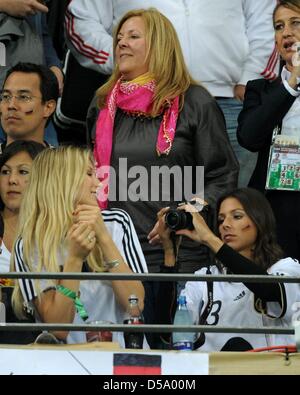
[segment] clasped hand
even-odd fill
[[[77,206],[73,213],[73,224],[71,227],[67,237],[69,244],[69,249],[70,255],[78,258],[85,259],[93,249],[95,246],[96,242],[102,243],[101,242],[107,231],[101,213],[101,211],[97,205],[82,204]]]

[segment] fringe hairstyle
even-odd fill
[[[181,111],[184,103],[184,94],[191,84],[197,84],[190,75],[185,63],[181,47],[175,29],[169,20],[155,8],[139,9],[127,12],[120,21],[114,33],[113,42],[114,53],[117,46],[117,36],[123,24],[129,19],[133,17],[141,17],[145,23],[146,33],[146,61],[149,65],[149,73],[153,75],[156,81],[156,90],[154,96],[152,115],[154,117],[160,114],[162,109],[168,101],[178,96],[180,97],[180,109]],[[111,92],[114,86],[121,76],[117,63],[108,82],[99,88],[97,92],[98,104],[99,108],[105,108],[107,95]]]
[[[38,154],[38,153],[45,149],[44,145],[34,141],[28,140],[16,140],[11,143],[5,147],[1,155],[0,156],[0,170],[6,163],[6,162],[21,152],[24,152],[28,154],[33,161]],[[5,206],[3,201],[2,200],[1,195],[0,198],[0,211],[3,211]]]
[[[78,192],[81,188],[89,165],[93,162],[92,153],[86,149],[68,146],[55,149],[46,149],[37,156],[33,163],[27,187],[22,202],[20,211],[18,235],[23,241],[23,257],[30,271],[60,272],[60,266],[64,263],[58,259],[63,259],[67,245],[66,236],[73,222],[72,214],[79,200]],[[94,249],[88,256],[87,263],[92,271],[103,271],[103,256],[100,247],[97,243]],[[23,298],[17,280],[13,296],[13,305],[17,315],[22,318]],[[12,254],[12,266],[14,271],[14,254]],[[39,281],[36,281],[37,290],[39,291]]]

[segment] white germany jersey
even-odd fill
[[[207,318],[207,325],[214,325],[228,327],[278,327],[283,328],[292,326],[293,306],[299,306],[300,298],[300,283],[290,283],[284,285],[284,291],[282,297],[282,309],[278,302],[266,303],[266,310],[262,313],[255,305],[255,296],[243,283],[213,282],[213,304],[210,312]],[[209,352],[222,350],[224,346],[235,343],[236,338],[241,338],[248,342],[254,349],[276,345],[282,345],[295,344],[295,339],[290,335],[246,334],[222,333],[205,333],[204,343],[200,348],[201,351]],[[207,282],[187,282],[186,286],[182,293],[186,295],[188,308],[192,312],[194,323],[199,324],[199,318],[207,305],[208,299]],[[268,269],[268,273],[273,275],[288,276],[300,276],[300,264],[296,261],[290,258],[286,258],[279,261]],[[212,275],[216,275],[221,274],[217,266],[212,266],[211,271]],[[206,267],[194,273],[201,275],[206,274]]]
[[[118,209],[104,210],[102,212],[104,221],[114,241],[125,261],[129,265],[133,272],[142,273],[147,272],[147,268],[144,256],[133,224],[129,216],[125,211]],[[89,317],[87,322],[104,320],[113,323],[123,323],[124,316],[124,312],[116,301],[112,286],[110,281],[96,280],[88,280],[80,282],[80,298],[87,312]],[[37,296],[37,291],[33,280],[29,280],[19,279],[20,288],[25,302],[31,304],[32,300]],[[29,271],[23,260],[22,246],[23,242],[20,238],[15,245],[15,257],[16,271],[23,272]],[[79,343],[86,342],[85,332],[70,332],[66,343]],[[54,286],[53,282],[46,280],[40,280],[40,287],[41,291],[45,290]],[[113,341],[119,341],[120,345],[123,346],[123,336],[119,333],[113,333]],[[83,324],[85,323],[76,312],[73,323],[76,324]]]

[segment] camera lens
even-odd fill
[[[194,227],[192,221],[192,217],[190,213],[180,210],[170,210],[170,211],[166,213],[165,220],[166,225],[171,229],[175,231],[183,229],[190,229],[190,230],[194,229]]]
[[[174,230],[179,230],[178,226],[180,225],[180,219],[179,212],[176,210],[170,210],[170,211],[166,213],[165,220],[166,225],[171,229]]]

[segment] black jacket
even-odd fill
[[[289,93],[282,83],[281,77],[270,83],[270,82],[264,79],[260,79],[248,82],[245,95],[244,106],[239,116],[238,121],[237,138],[240,145],[252,152],[259,152],[256,166],[248,186],[264,191],[265,187],[270,147],[274,128],[281,125],[284,117],[290,109],[296,98]]]
[[[158,131],[163,117],[150,118],[146,117],[134,117],[118,109],[115,117],[113,146],[111,160],[111,165],[116,171],[116,189],[119,193],[118,187],[124,178],[118,168],[118,162],[120,158],[126,158],[128,170],[142,164],[150,176],[152,170],[158,166],[170,169],[176,166],[180,168],[184,174],[181,180],[177,179],[170,182],[170,200],[165,199],[160,193],[158,199],[150,198],[134,202],[127,200],[109,201],[110,207],[117,207],[126,210],[132,218],[138,234],[150,271],[159,271],[159,265],[163,260],[163,252],[160,246],[150,246],[147,239],[147,235],[154,225],[157,219],[157,212],[163,207],[173,205],[186,198],[175,198],[173,191],[184,190],[184,181],[188,179],[194,187],[198,179],[195,170],[189,180],[183,170],[204,166],[204,197],[213,208],[220,195],[236,187],[238,172],[238,164],[228,139],[223,115],[214,98],[202,86],[191,86],[185,95],[183,108],[179,115],[173,145],[169,155],[158,156],[156,152],[156,144]],[[178,260],[180,271],[193,272],[200,267],[199,262],[203,259],[207,264],[207,252],[204,247],[200,248],[190,241],[184,240],[181,246]],[[98,111],[90,109],[89,114],[88,125],[91,135]],[[148,194],[155,190],[149,175]],[[160,192],[167,189],[160,178],[158,187]],[[132,179],[128,181],[128,188],[135,181]]]

